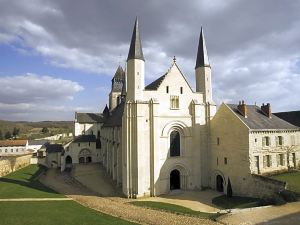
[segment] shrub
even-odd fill
[[[265,196],[260,199],[258,203],[259,206],[274,205],[282,205],[286,203],[284,199],[279,195],[277,194],[275,194],[271,196]]]
[[[288,190],[284,190],[280,192],[279,195],[287,202],[293,202],[297,201],[297,197],[295,193],[291,191]]]

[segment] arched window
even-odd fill
[[[173,156],[180,156],[180,133],[177,131],[172,131],[170,135],[170,154],[171,158]]]

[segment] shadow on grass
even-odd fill
[[[56,194],[58,194],[59,193],[53,190],[54,189],[49,188],[41,183],[38,179],[40,175],[46,171],[46,168],[42,166],[39,166],[38,168],[33,174],[29,172],[23,172],[22,174],[22,169],[13,173],[8,175],[5,177],[0,178],[0,182],[3,182],[3,184],[7,183],[20,185],[21,186],[33,189],[40,191],[45,192]],[[26,175],[25,177],[23,176]]]
[[[242,197],[237,196],[229,197],[225,196],[227,195],[221,195],[223,196],[219,196],[212,199],[212,203],[219,207],[221,207],[225,209],[240,208],[246,208],[257,207],[259,199],[258,198]]]

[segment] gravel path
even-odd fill
[[[65,173],[61,173],[55,170],[51,169],[46,174],[42,176],[40,180],[46,185],[83,205],[101,212],[108,214],[127,220],[141,224],[157,224],[168,225],[172,224],[177,225],[199,224],[204,225],[214,224],[215,225],[219,223],[206,219],[199,218],[180,215],[154,210],[143,208],[128,204],[131,200],[125,198],[117,197],[101,197],[96,195],[98,194],[90,190],[85,187]]]

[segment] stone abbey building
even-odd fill
[[[282,188],[281,184],[275,184],[259,177],[265,173],[299,166],[299,145],[300,135],[299,128],[283,120],[272,114],[270,105],[261,108],[256,106],[247,106],[244,102],[237,105],[232,105],[223,103],[217,113],[212,93],[211,68],[208,57],[203,30],[201,29],[197,52],[195,71],[196,89],[192,89],[174,59],[172,64],[164,74],[148,85],[144,84],[145,64],[138,23],[136,19],[131,40],[127,61],[127,71],[119,65],[112,80],[111,91],[109,95],[109,107],[106,106],[102,113],[75,113],[75,137],[74,141],[66,145],[62,158],[62,170],[77,163],[101,162],[117,185],[122,186],[123,193],[128,197],[133,198],[145,196],[157,196],[176,189],[191,190],[200,190],[207,187],[225,192],[230,181],[234,195],[258,195],[259,189],[263,192],[273,191]]]

